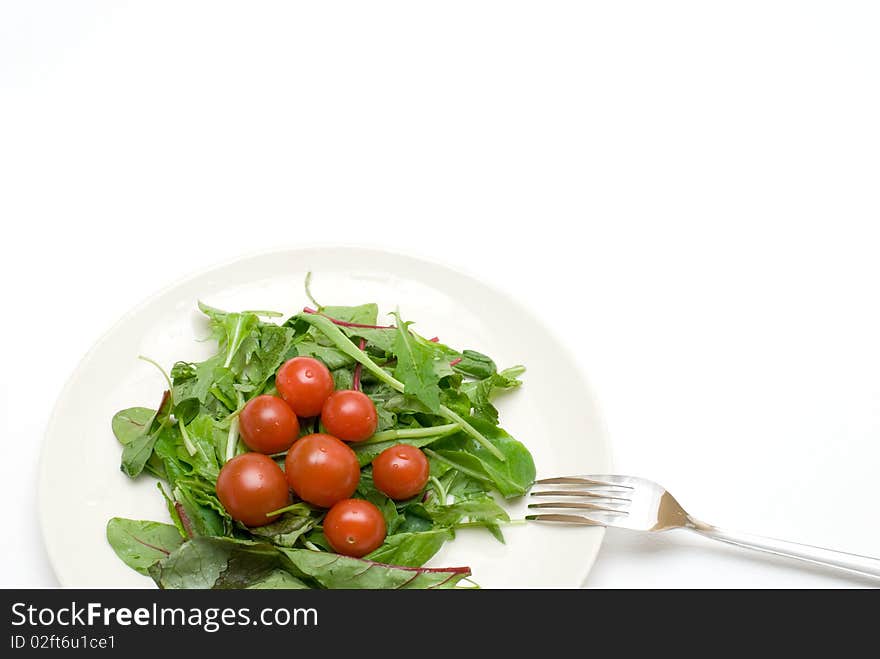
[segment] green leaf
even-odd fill
[[[298,539],[313,528],[316,522],[307,504],[298,504],[293,510],[289,510],[272,523],[259,527],[252,527],[248,529],[251,534],[258,537],[265,538],[276,545],[286,547],[293,547]]]
[[[121,467],[122,471],[132,478],[138,476],[142,471],[152,455],[159,431],[168,421],[168,415],[170,411],[170,391],[165,391],[157,411],[144,425],[141,432],[136,436],[126,436],[128,440],[123,447]]]
[[[434,500],[423,506],[425,514],[438,525],[446,527],[451,527],[463,521],[491,523],[509,521],[509,517],[506,511],[488,494],[482,493],[481,494],[445,505],[440,505]]]
[[[149,567],[166,558],[183,543],[183,539],[175,526],[151,521],[143,521],[120,518],[113,518],[108,522],[106,530],[107,539],[117,556],[130,567],[147,576]]]
[[[220,457],[222,453],[217,450],[225,442],[226,434],[216,426],[215,420],[208,415],[202,414],[192,421],[187,427],[190,438],[196,446],[197,450],[195,454],[191,456],[187,453],[180,457],[192,466],[194,471],[209,482],[216,482],[222,463]]]
[[[115,414],[111,423],[113,432],[118,441],[123,445],[127,445],[148,430],[150,424],[156,415],[156,411],[145,407],[132,407],[120,411]]]
[[[521,366],[515,366],[498,373],[493,374],[483,380],[467,382],[461,385],[461,392],[467,396],[474,411],[474,417],[490,422],[495,426],[498,422],[498,413],[491,401],[498,392],[511,390],[521,386],[522,382],[517,378],[526,370]]]
[[[299,579],[287,572],[281,569],[274,569],[265,576],[244,587],[250,589],[309,589],[309,586]]]
[[[387,537],[383,545],[366,556],[366,559],[383,563],[402,566],[415,567],[420,567],[436,554],[445,542],[454,538],[454,532],[448,528],[436,528],[428,531],[408,533],[401,533]]]
[[[414,397],[420,401],[434,414],[440,414],[441,406],[440,400],[439,377],[434,365],[434,356],[432,352],[413,340],[408,328],[408,323],[403,323],[396,314],[398,320],[396,337],[394,343],[394,353],[397,357],[398,361],[394,371],[394,377],[404,384],[406,394]]]
[[[149,573],[161,589],[211,589],[244,588],[253,584],[265,583],[278,568],[280,560],[276,551],[271,545],[234,540],[230,538],[219,538],[197,537],[183,544],[166,558],[150,567]]]
[[[352,339],[364,339],[367,343],[367,348],[386,355],[393,353],[393,346],[396,334],[396,330],[393,328],[384,329],[340,327],[340,330],[347,336]]]
[[[470,419],[471,424],[479,431],[504,458],[503,462],[482,445],[463,433],[450,436],[437,444],[434,455],[438,456],[448,464],[479,480],[490,481],[502,495],[507,498],[524,495],[533,483],[535,476],[535,466],[531,455],[526,447],[503,430],[487,422],[476,419]]]
[[[470,568],[426,568],[398,567],[330,553],[299,549],[280,549],[290,563],[292,570],[314,580],[323,588],[375,589],[416,589],[453,588],[460,580],[470,576]]]
[[[376,325],[378,316],[378,307],[374,302],[356,306],[327,306],[320,309],[321,313],[330,318],[345,322],[369,325]]]
[[[327,367],[331,371],[352,366],[355,362],[351,357],[335,347],[331,346],[324,346],[312,341],[302,341],[296,344],[296,350],[298,355],[316,358],[324,363]]]
[[[163,560],[150,566],[149,572],[161,589],[203,589],[287,587],[299,587],[299,584],[323,588],[452,588],[462,579],[470,575],[469,568],[432,569],[390,566],[366,560],[347,557],[331,553],[301,549],[279,548],[267,543],[224,538],[199,537],[184,543]],[[292,579],[282,576],[278,572],[286,572]]]
[[[430,445],[444,437],[444,435],[434,435],[436,436],[407,439],[409,438],[394,439],[383,442],[364,444],[353,443],[349,446],[354,450],[359,462],[362,467],[370,463],[380,454],[385,450],[393,446],[401,444],[405,444],[419,448]]]
[[[456,371],[477,379],[484,379],[493,375],[498,371],[495,362],[489,357],[476,351],[470,350],[464,350],[461,354],[461,361],[452,368]]]
[[[206,361],[196,364],[184,362],[176,362],[172,368],[171,375],[173,385],[172,392],[174,404],[174,415],[188,423],[199,413],[202,406],[208,404],[211,390],[214,383],[214,376],[216,369],[222,366],[222,355],[216,355]]]
[[[273,377],[282,363],[293,340],[294,333],[292,329],[271,324],[264,324],[261,328],[259,338],[259,350],[254,356],[254,362],[260,365],[253,373],[248,373],[249,380],[255,384],[262,385],[268,380]]]

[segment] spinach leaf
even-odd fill
[[[524,445],[510,436],[502,429],[482,420],[471,418],[470,423],[505,457],[504,461],[499,459],[482,445],[462,433],[451,436],[438,443],[435,450],[427,449],[428,454],[437,457],[449,466],[453,467],[478,480],[489,482],[506,498],[521,496],[531,487],[535,478],[535,466],[531,455]]]
[[[251,582],[244,588],[249,589],[308,589],[311,587],[289,573],[281,569],[274,569],[263,577]]]
[[[156,411],[148,408],[140,407],[132,407],[120,411],[115,414],[111,423],[113,432],[120,444],[125,445],[136,439],[145,432],[156,415]]]
[[[456,371],[477,379],[484,379],[493,375],[498,371],[495,362],[489,357],[476,351],[470,350],[464,350],[461,354],[461,360],[453,367]]]
[[[151,521],[143,521],[120,518],[113,518],[108,522],[106,530],[107,539],[117,556],[130,567],[147,576],[149,567],[167,557],[183,543],[183,539],[175,526]]]
[[[369,554],[364,558],[377,562],[401,566],[418,567],[424,564],[437,553],[445,542],[454,538],[454,531],[449,528],[436,528],[420,532],[407,532],[389,536],[379,548]]]
[[[125,435],[129,440],[123,447],[121,468],[124,473],[132,478],[138,476],[143,470],[153,451],[158,435],[159,430],[169,421],[168,416],[170,412],[170,391],[165,391],[155,414],[144,425],[141,432],[137,436]]]
[[[321,345],[314,341],[303,341],[296,344],[296,350],[298,355],[316,358],[323,362],[327,367],[331,371],[352,366],[355,362],[352,358],[333,346],[327,346]]]

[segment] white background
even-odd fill
[[[876,484],[880,458],[880,263],[877,225],[880,218],[880,12],[871,2],[319,2],[19,2],[0,4],[0,221],[2,225],[2,452],[0,482],[5,502],[0,585],[53,585],[35,516],[35,476],[41,439],[54,399],[85,350],[130,307],[185,274],[257,249],[322,243],[388,246],[457,266],[525,299],[575,351],[603,405],[619,471],[658,479],[698,516],[723,526],[880,556]],[[675,534],[649,537],[610,531],[587,585],[596,587],[845,586],[867,584]]]

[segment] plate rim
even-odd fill
[[[37,504],[41,540],[52,571],[61,588],[75,587],[63,580],[52,545],[49,541],[47,530],[49,526],[48,485],[49,480],[47,455],[51,436],[57,423],[57,414],[62,402],[68,395],[84,364],[132,317],[167,293],[196,279],[250,260],[276,255],[339,250],[353,251],[377,257],[388,256],[449,271],[458,276],[475,281],[532,320],[553,339],[563,353],[574,363],[578,362],[570,348],[544,320],[511,294],[463,268],[411,250],[341,243],[314,243],[250,251],[212,264],[190,272],[163,286],[126,311],[99,336],[77,362],[57,395],[44,430],[38,459]],[[602,406],[590,381],[581,368],[576,375],[593,402],[598,434],[591,439],[602,443],[606,460],[603,471],[613,473],[613,458],[612,447]],[[595,528],[598,541],[583,559],[577,579],[578,587],[583,588],[604,542],[605,527]]]

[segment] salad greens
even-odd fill
[[[521,386],[522,365],[500,370],[490,357],[472,350],[460,351],[416,333],[397,311],[390,325],[378,325],[378,305],[319,306],[306,291],[315,306],[276,323],[281,314],[264,311],[229,312],[199,303],[218,348],[215,355],[200,363],[175,362],[155,408],[133,407],[119,411],[112,419],[112,430],[122,447],[121,471],[133,479],[145,472],[159,479],[158,488],[166,503],[171,523],[113,518],[107,524],[107,538],[117,555],[130,567],[153,578],[160,588],[450,588],[470,576],[469,568],[434,569],[422,567],[463,526],[482,526],[503,543],[501,525],[511,520],[492,494],[506,498],[522,496],[534,482],[535,467],[528,449],[499,426],[499,414],[492,402],[497,394]],[[238,416],[246,403],[260,394],[275,394],[274,375],[283,362],[297,356],[315,357],[329,368],[337,389],[361,389],[376,405],[379,427],[370,439],[351,444],[362,470],[355,496],[376,504],[385,519],[388,534],[383,545],[362,559],[334,554],[322,532],[323,509],[296,501],[268,525],[250,528],[234,521],[217,498],[216,481],[225,462],[248,450],[238,435]],[[405,501],[392,501],[373,485],[371,461],[387,448],[403,443],[422,449],[430,462],[430,478],[424,493]],[[321,431],[317,421],[303,420],[300,435]],[[272,457],[283,467],[284,453]]]

